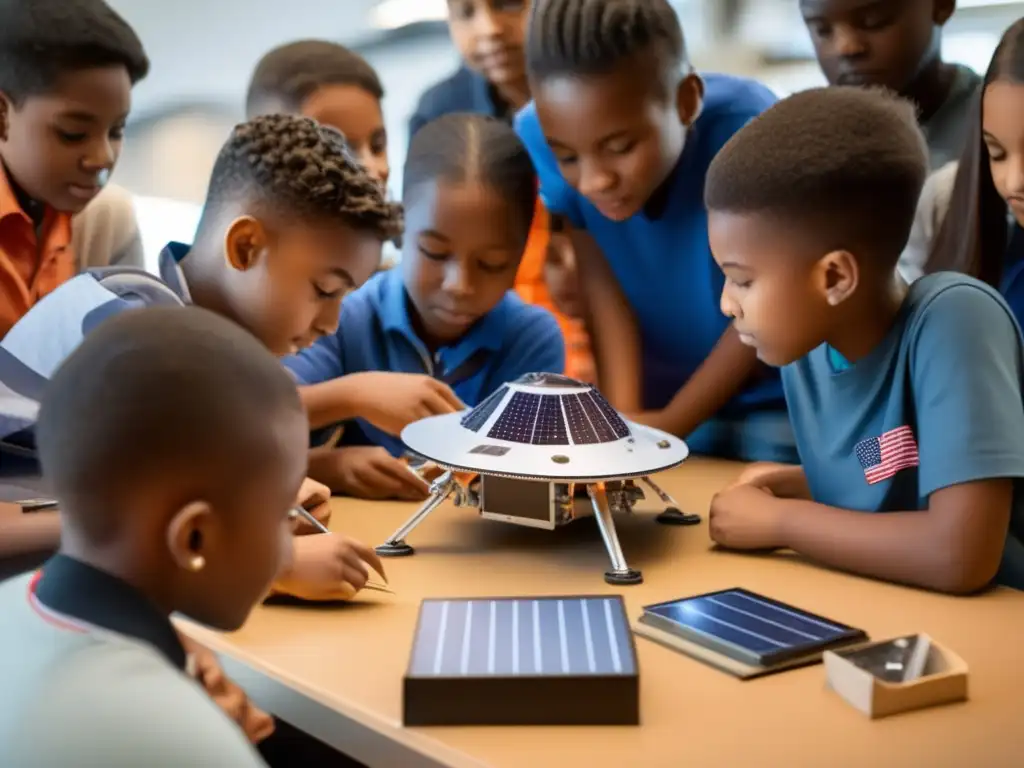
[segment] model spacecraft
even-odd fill
[[[533,372],[497,390],[475,408],[455,414],[430,417],[406,426],[400,437],[412,453],[444,471],[431,483],[431,495],[421,508],[376,551],[382,556],[410,555],[415,551],[404,539],[432,512],[451,496],[456,506],[476,508],[483,517],[538,528],[554,529],[593,512],[612,565],[604,577],[611,584],[640,584],[643,574],[627,565],[616,532],[613,514],[631,514],[636,502],[644,498],[643,483],[668,507],[656,519],[663,524],[692,525],[700,522],[700,516],[683,514],[672,499],[649,476],[679,465],[689,456],[685,442],[662,431],[627,422],[593,386],[561,375]]]

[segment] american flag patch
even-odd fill
[[[856,455],[864,471],[865,477],[869,484],[875,484],[890,478],[902,470],[919,466],[918,447],[910,426],[902,426],[886,432],[879,437],[863,440],[855,446]]]

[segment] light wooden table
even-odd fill
[[[418,551],[413,557],[385,561],[396,597],[371,593],[341,607],[261,607],[239,633],[225,637],[195,627],[188,631],[223,655],[226,669],[264,707],[371,766],[560,766],[777,768],[866,766],[1007,768],[1024,765],[1024,593],[998,589],[981,597],[953,598],[842,575],[783,556],[751,556],[713,551],[704,525],[690,528],[663,527],[653,522],[658,503],[647,500],[633,517],[617,521],[628,562],[644,570],[645,584],[614,589],[603,582],[606,555],[593,519],[550,533],[481,520],[471,511],[442,507],[409,538]],[[970,666],[970,702],[870,721],[824,687],[824,668],[817,666],[745,682],[637,637],[641,679],[641,727],[405,728],[401,724],[401,689],[421,597],[622,593],[634,618],[645,604],[732,586],[742,586],[865,629],[876,639],[923,630],[962,656]],[[696,460],[658,478],[686,511],[706,512],[711,495],[736,475],[739,466]],[[332,527],[373,544],[383,541],[412,510],[410,505],[336,500]]]

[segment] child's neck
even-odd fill
[[[115,544],[105,549],[83,544],[66,526],[62,533],[62,539],[59,553],[118,579],[127,584],[145,596],[163,613],[169,616],[175,611],[164,593],[165,579],[155,578],[136,549],[123,547]]]
[[[508,108],[508,111],[512,116],[529,103],[531,96],[527,80],[525,79],[512,83],[507,83],[499,86],[495,85],[493,87],[495,92]]]
[[[945,103],[953,86],[957,71],[955,66],[944,62],[937,56],[932,62],[925,66],[917,77],[908,88],[905,95],[916,103],[919,112],[918,116],[919,122],[924,123],[937,113]]]
[[[206,252],[205,246],[197,242],[179,264],[183,274],[193,305],[208,310],[239,324],[241,323],[223,290],[222,275],[223,256],[218,253]]]
[[[907,294],[908,285],[894,269],[891,276],[878,291],[864,291],[866,295],[837,325],[837,329],[826,342],[851,364],[867,356],[883,341],[893,326],[900,311]]]

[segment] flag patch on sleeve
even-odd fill
[[[889,479],[902,470],[919,466],[918,447],[910,426],[902,426],[886,432],[880,436],[861,441],[855,447],[856,456],[862,467],[868,484],[874,484]]]

